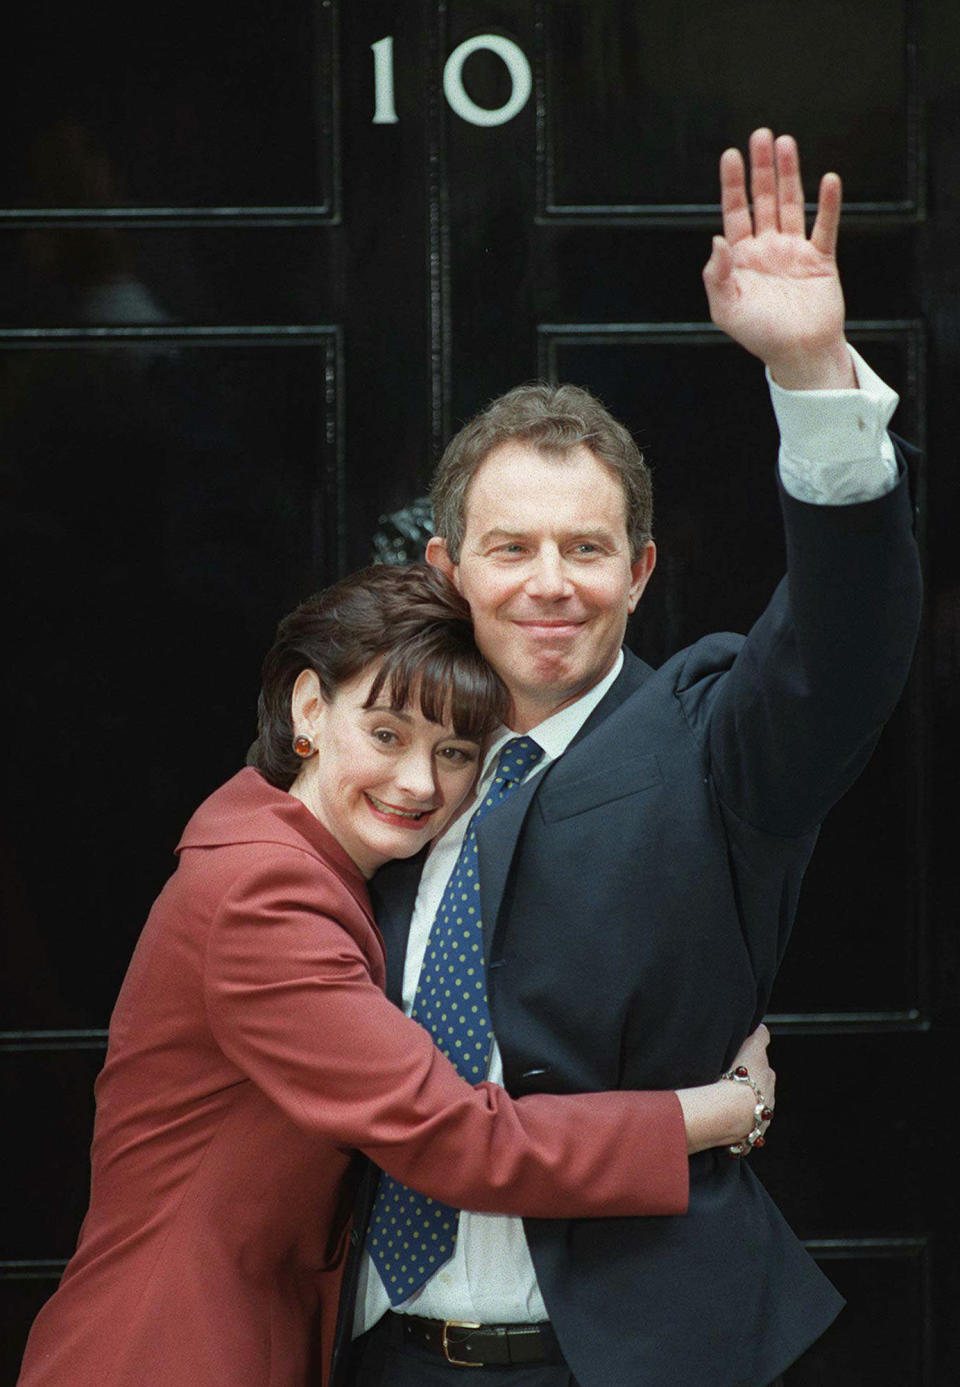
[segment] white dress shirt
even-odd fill
[[[784,487],[795,498],[815,504],[848,504],[870,500],[891,490],[896,480],[896,460],[886,428],[899,400],[851,347],[859,388],[841,391],[786,391],[767,377],[781,438],[779,468]],[[520,1218],[465,1212],[461,1214],[454,1255],[399,1311],[443,1320],[452,1319],[482,1323],[527,1322],[548,1319],[530,1256]],[[462,813],[435,842],[424,867],[411,921],[403,981],[403,1008],[410,1015],[428,937],[446,884],[459,854],[471,812]],[[623,663],[622,651],[606,677],[579,699],[530,730],[545,755],[526,777],[534,778],[565,750],[618,676]],[[369,1256],[364,1256],[353,1331],[357,1335],[372,1327],[390,1307],[389,1297]],[[488,748],[478,785],[477,800],[487,791],[503,744],[514,734],[504,727]],[[488,1073],[489,1081],[502,1084],[502,1062],[498,1047],[493,1044]]]

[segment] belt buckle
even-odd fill
[[[472,1329],[478,1329],[482,1328],[481,1324],[474,1322],[469,1322],[453,1320],[444,1320],[441,1338],[441,1345],[444,1358],[449,1364],[458,1366],[483,1367],[482,1363],[459,1359],[452,1356],[447,1337],[449,1328]]]

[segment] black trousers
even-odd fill
[[[393,1343],[383,1329],[384,1320],[352,1344],[344,1387],[579,1387],[557,1348],[555,1362],[519,1366],[461,1367],[449,1364],[441,1357],[415,1345]]]
[[[448,1364],[440,1357],[416,1346],[394,1344],[375,1327],[351,1345],[344,1387],[471,1387],[552,1387],[578,1387],[576,1380],[559,1354],[557,1363],[517,1366],[463,1368]],[[792,1373],[787,1379],[777,1378],[769,1387],[790,1387]]]

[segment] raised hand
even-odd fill
[[[841,184],[838,174],[828,172],[821,181],[816,221],[808,239],[805,232],[804,201],[796,142],[791,136],[774,137],[769,129],[758,129],[750,137],[750,207],[743,159],[738,149],[726,149],[720,159],[720,174],[723,235],[714,238],[712,254],[702,273],[713,322],[737,342],[764,361],[777,383],[788,389],[855,388],[857,382],[844,337],[844,303],[835,257],[841,202]]]

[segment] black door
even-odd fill
[[[539,374],[586,383],[635,431],[655,469],[660,565],[630,639],[653,663],[710,628],[743,629],[761,608],[783,563],[772,477],[775,435],[760,369],[709,327],[699,275],[717,219],[716,157],[761,122],[798,135],[810,194],[826,168],[843,172],[848,203],[840,248],[852,340],[903,396],[896,426],[929,453],[913,478],[928,579],[928,623],[913,682],[868,772],[830,818],[810,874],[773,1016],[782,1100],[774,1135],[756,1167],[850,1304],[822,1345],[828,1382],[905,1387],[957,1379],[958,1210],[948,1161],[958,979],[953,872],[960,666],[960,551],[955,538],[960,381],[960,14],[951,0],[748,0],[725,6],[603,0],[202,1],[188,9],[38,0],[8,21],[0,173],[0,493],[6,636],[0,898],[7,930],[0,1060],[7,1130],[0,1264],[1,1380],[13,1382],[27,1326],[70,1255],[85,1205],[92,1094],[113,998],[149,903],[170,870],[177,834],[197,801],[237,767],[252,736],[259,661],[279,616],[302,596],[399,539],[381,519],[422,495],[437,451],[459,422],[501,389]]]

